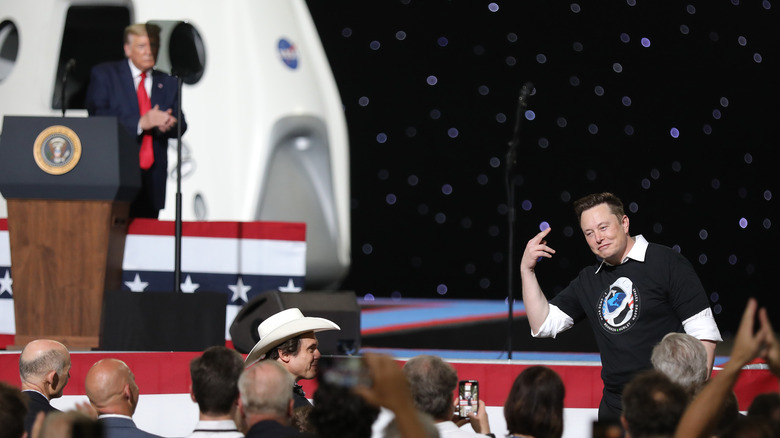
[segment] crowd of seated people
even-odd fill
[[[403,367],[388,356],[368,353],[360,357],[364,373],[359,380],[334,381],[321,378],[311,403],[296,407],[296,379],[304,373],[293,374],[277,355],[247,363],[235,350],[213,346],[191,361],[192,400],[199,405],[199,419],[191,438],[276,437],[462,437],[483,435],[492,437],[484,401],[480,400],[477,412],[465,418],[458,418],[454,393],[459,378],[454,368],[438,356],[422,355],[409,359]],[[666,336],[653,350],[653,368],[637,375],[623,391],[623,410],[619,435],[628,438],[673,437],[780,437],[780,394],[776,388],[766,388],[766,392],[754,398],[745,416],[739,412],[733,389],[742,368],[758,358],[766,362],[771,372],[780,378],[780,347],[765,309],[749,299],[728,361],[711,379],[707,374],[706,353],[693,338],[677,334]],[[83,377],[89,403],[78,405],[73,411],[59,412],[48,401],[61,395],[70,375],[70,355],[60,342],[41,340],[31,342],[20,354],[20,388],[0,381],[0,438],[153,438],[158,436],[137,428],[132,418],[138,404],[140,391],[131,368],[121,360],[110,358],[99,359]],[[561,438],[564,431],[564,382],[554,370],[545,366],[530,366],[521,371],[508,390],[504,407],[507,435],[516,438]],[[316,355],[316,338],[305,331],[302,339],[315,341],[310,358]],[[294,317],[302,329],[311,328],[299,316]],[[579,436],[591,436],[592,431],[583,431]],[[293,358],[298,353],[288,345]]]

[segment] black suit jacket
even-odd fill
[[[28,411],[24,421],[24,427],[30,437],[31,435],[31,430],[34,422],[39,412],[46,412],[57,411],[57,409],[50,405],[49,400],[37,391],[23,391],[22,393],[27,397],[28,403]]]
[[[307,399],[305,393],[300,385],[294,384],[293,391],[294,408],[302,407],[307,406],[312,406],[311,402]]]
[[[272,420],[266,420],[258,422],[247,431],[246,438],[285,438],[304,437],[306,436],[293,427],[286,426]]]
[[[128,59],[120,61],[110,62],[97,65],[92,70],[86,97],[86,106],[90,116],[115,116],[131,136],[137,139],[139,150],[142,137],[136,134],[140,117],[136,91]],[[159,210],[165,206],[165,193],[167,174],[167,159],[168,139],[177,137],[177,126],[165,133],[153,130],[154,165],[143,173],[143,190],[153,206]],[[172,115],[177,118],[178,108],[178,79],[164,73],[152,70],[152,90],[150,98],[152,107],[158,105],[160,110],[172,109]],[[182,133],[187,130],[183,113],[179,122],[182,128]]]

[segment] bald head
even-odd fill
[[[107,358],[96,362],[88,372],[85,379],[86,394],[92,404],[100,414],[117,414],[131,416],[135,411],[138,400],[138,387],[135,382],[133,373],[123,361],[111,358]]]
[[[71,364],[70,355],[67,349],[62,343],[53,340],[42,339],[29,342],[22,351],[19,361],[20,378],[22,383],[22,389],[31,389],[39,391],[49,399],[60,397],[69,378]]]

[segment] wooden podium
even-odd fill
[[[16,329],[15,345],[22,346],[37,338],[57,339],[73,350],[97,348],[99,342],[102,304],[105,291],[120,289],[125,237],[127,232],[129,204],[141,186],[136,142],[113,117],[68,118],[5,116],[0,143],[0,191],[8,202],[8,222],[12,267]]]

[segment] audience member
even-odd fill
[[[730,359],[714,377],[705,385],[686,410],[675,433],[675,437],[682,438],[711,437],[719,416],[725,399],[730,394],[743,366],[758,357],[764,358],[775,376],[780,376],[780,345],[775,336],[765,308],[758,309],[758,304],[755,299],[750,298],[747,303],[733,345]],[[760,322],[760,327],[754,331],[756,313]],[[741,429],[743,421],[740,421],[735,428]]]
[[[238,384],[240,394],[239,405],[242,426],[247,438],[278,437],[297,437],[303,435],[297,430],[289,425],[293,410],[293,376],[281,365],[275,361],[261,361],[242,372]]]
[[[21,438],[25,436],[24,421],[27,411],[27,402],[20,390],[4,382],[0,381],[0,438]]]
[[[747,413],[748,417],[759,417],[767,419],[774,432],[775,436],[780,437],[780,393],[776,392],[768,393],[760,394],[754,398],[749,407]]]
[[[532,366],[521,372],[516,378],[510,390],[504,406],[504,412],[508,433],[517,436],[526,436],[536,438],[561,438],[563,431],[563,404],[565,393],[564,385],[559,375],[550,368],[543,366]]]
[[[403,370],[407,377],[415,404],[419,410],[432,416],[441,437],[474,437],[476,433],[490,434],[490,430],[488,418],[484,402],[480,399],[477,412],[470,415],[466,422],[470,422],[475,432],[463,430],[453,421],[454,415],[454,401],[453,394],[458,384],[458,375],[453,367],[437,356],[421,355],[411,359],[404,365]]]
[[[239,393],[238,388],[238,380],[244,368],[243,359],[239,353],[223,346],[216,346],[206,349],[202,355],[193,359],[190,363],[190,373],[192,382],[191,391],[191,399],[199,405],[199,421],[189,438],[239,438],[244,436],[237,428],[236,419]]]
[[[401,369],[391,357],[384,355],[368,353],[362,356],[371,381],[371,386],[360,384],[352,389],[372,405],[388,409],[394,415],[394,419],[388,424],[374,425],[374,436],[383,437],[397,437],[409,438],[428,437],[433,438],[439,436],[428,415],[420,412],[414,406],[414,402],[407,378]]]
[[[723,435],[720,435],[724,438],[776,438],[767,419],[759,417],[754,417],[740,416],[734,424],[732,428]]]
[[[139,389],[135,381],[134,375],[130,369],[122,360],[107,358],[96,362],[87,373],[85,380],[86,394],[90,402],[98,412],[98,421],[104,426],[105,438],[153,438],[158,436],[137,428],[132,418],[137,406],[139,397]]]
[[[734,392],[730,391],[726,396],[717,419],[713,434],[714,437],[725,437],[734,427],[743,415],[740,413],[739,408],[738,400]]]
[[[686,333],[679,333],[673,332],[666,335],[652,350],[651,361],[655,369],[667,375],[671,380],[685,388],[690,395],[694,395],[709,377],[710,371],[707,353],[703,343],[693,336]]]
[[[61,412],[57,411],[51,413],[46,416],[41,426],[39,436],[33,438],[102,438],[104,435],[103,427],[97,420],[79,411],[73,411]]]
[[[19,369],[21,381],[21,388],[28,401],[28,407],[27,414],[24,419],[25,431],[30,435],[35,418],[40,411],[46,413],[58,410],[50,405],[50,400],[61,397],[70,377],[71,359],[68,350],[62,343],[53,340],[41,339],[32,341],[25,346],[21,353],[19,361]]]
[[[320,438],[369,438],[372,433],[372,426],[380,411],[378,407],[369,404],[362,398],[353,392],[350,388],[329,383],[320,380],[318,387],[313,397],[314,405],[309,415],[309,422],[314,433]]]
[[[624,390],[622,398],[623,412],[621,419],[627,438],[660,437],[672,437],[689,401],[689,396],[683,387],[673,381],[662,372],[651,370],[641,373],[631,380]]]
[[[301,386],[296,383],[302,379],[313,379],[317,374],[317,364],[321,355],[318,349],[318,342],[315,333],[328,330],[341,330],[338,325],[324,318],[305,317],[298,308],[290,308],[273,315],[262,322],[258,328],[260,339],[250,352],[246,359],[246,364],[251,364],[259,360],[270,360],[278,362],[287,372],[293,376],[294,406],[298,407],[310,404]]]

